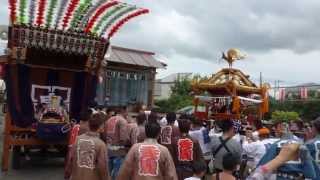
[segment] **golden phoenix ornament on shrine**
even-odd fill
[[[229,68],[231,68],[234,61],[243,59],[247,57],[247,55],[243,53],[238,49],[234,48],[232,48],[228,50],[227,53],[223,52],[222,55],[222,59],[226,60],[228,62],[229,66]]]

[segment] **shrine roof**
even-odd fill
[[[210,77],[206,79],[198,80],[200,79],[194,79],[192,83],[192,88],[196,91],[207,91],[211,93],[212,94],[226,94],[227,91],[226,88],[231,86],[236,88],[234,89],[240,93],[259,93],[261,89],[254,83],[250,80],[248,75],[246,75],[241,71],[237,69],[230,68],[225,68],[214,74]]]

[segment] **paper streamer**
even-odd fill
[[[34,21],[35,13],[34,14],[36,5],[36,0],[31,0],[29,8],[29,25],[33,25]]]
[[[46,27],[49,28],[51,26],[53,18],[54,10],[57,6],[57,4],[58,0],[51,0],[50,3],[47,14],[46,23]]]
[[[79,5],[80,0],[71,0],[71,2],[70,2],[67,10],[63,19],[63,22],[62,26],[64,30],[69,24],[68,24],[71,17],[73,13],[77,7],[78,3]]]
[[[119,28],[129,21],[131,19],[135,17],[140,16],[140,15],[149,13],[149,10],[147,9],[142,9],[134,13],[129,15],[118,22],[111,30],[108,35],[108,39],[112,37],[113,37],[113,36],[119,29]]]
[[[66,7],[68,0],[61,0],[60,6],[58,10],[57,17],[56,15],[55,27],[56,29],[59,28],[59,25],[63,15],[65,7]]]
[[[39,27],[40,26],[43,24],[44,20],[44,14],[46,2],[46,0],[39,0],[38,5],[39,3],[37,16],[36,23]]]
[[[79,29],[84,29],[90,18],[94,13],[102,4],[106,2],[106,0],[102,0],[98,1],[95,5],[91,6],[91,7],[85,15],[80,20],[80,22],[77,27]]]
[[[115,8],[105,14],[99,21],[101,23],[96,23],[98,24],[94,27],[93,32],[93,33],[97,33],[99,30],[104,29],[108,22],[108,19],[118,11],[120,11],[127,6],[123,5],[123,4],[118,5],[120,6],[113,7]]]
[[[118,4],[120,2],[114,1],[110,1],[112,2],[109,2],[101,6],[95,13],[89,21],[87,26],[86,27],[84,31],[86,33],[90,32],[91,28],[93,27],[95,23],[98,19],[101,14],[103,13],[109,8],[113,6]]]
[[[132,6],[128,8],[123,11],[120,11],[119,14],[116,15],[109,21],[108,22],[104,28],[101,32],[101,33],[105,33],[115,22],[123,16],[137,9],[135,6]]]
[[[16,21],[17,15],[15,14],[17,14],[16,10],[17,0],[9,0],[9,4],[10,16],[11,23],[14,24]]]
[[[85,0],[81,5],[80,3],[79,7],[74,14],[73,19],[71,21],[70,26],[74,28],[76,28],[85,14],[87,13],[89,9],[92,5],[92,0]]]
[[[19,11],[20,12],[19,17],[19,22],[22,24],[26,24],[26,13],[25,15],[26,9],[27,4],[26,6],[27,3],[26,0],[20,0]]]

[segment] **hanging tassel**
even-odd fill
[[[119,29],[122,26],[131,19],[135,17],[140,16],[140,15],[149,13],[149,10],[147,9],[142,9],[134,13],[129,15],[121,20],[114,26],[113,27],[109,33],[108,35],[108,39],[112,37]]]
[[[86,14],[89,9],[92,5],[92,0],[86,0],[81,4],[80,3],[79,7],[74,14],[73,19],[71,21],[70,26],[74,28],[75,30],[76,28],[80,22],[80,21],[84,15],[85,14]]]
[[[61,3],[58,11],[56,17],[55,23],[55,27],[56,29],[59,28],[59,25],[63,15],[64,10],[67,4],[68,0],[61,0]]]
[[[51,0],[48,10],[47,15],[46,22],[46,26],[48,29],[51,25],[54,11],[55,7],[56,9],[57,4],[57,0]]]
[[[97,9],[105,3],[105,0],[101,0],[99,1],[90,7],[88,11],[84,16],[84,17],[81,18],[79,24],[75,27],[82,30],[84,30],[84,29],[88,22],[90,18],[94,13],[94,11],[95,13]]]
[[[109,2],[99,8],[97,11],[92,17],[88,23],[88,24],[85,29],[84,32],[87,33],[89,32],[94,25],[97,20],[102,13],[103,13],[109,8],[113,6],[118,4],[120,2],[114,1],[110,2]]]
[[[71,1],[67,10],[63,19],[63,23],[62,26],[64,30],[68,25],[69,19],[70,21],[71,16],[75,10],[80,1],[81,0],[71,0]]]
[[[26,8],[26,2],[27,4],[26,0],[20,0],[19,10],[20,12],[19,18],[19,22],[22,24],[25,24],[26,22],[26,14],[25,16]]]
[[[46,0],[39,0],[38,4],[39,4],[38,8],[38,12],[36,21],[36,25],[41,26],[43,23],[44,18],[44,14],[46,2]]]
[[[10,16],[10,20],[13,25],[16,21],[17,15],[16,9],[17,1],[18,0],[9,0],[9,4]]]
[[[35,9],[36,4],[36,0],[31,0],[29,8],[29,24],[30,26],[33,25],[34,21],[35,13],[34,14],[36,7]]]
[[[102,30],[108,27],[114,22],[122,16],[127,13],[136,9],[135,7],[133,10],[131,6],[129,9],[129,10],[124,8],[128,7],[123,4],[120,4],[122,5],[116,7],[109,12],[102,18],[101,18],[97,24],[93,29],[93,33],[97,33],[100,28],[101,30],[101,26],[103,26]],[[108,18],[110,17],[113,16],[113,18],[111,18],[108,22]],[[105,31],[102,31],[98,34],[102,34],[100,33]],[[105,22],[107,23],[104,23]]]

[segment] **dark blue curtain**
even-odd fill
[[[47,74],[47,85],[50,86],[58,86],[59,84],[59,72],[56,70],[49,70]]]
[[[30,67],[28,67],[24,65],[19,65],[18,70],[18,82],[19,90],[20,104],[22,108],[21,107],[22,120],[30,123],[31,125],[34,121],[35,123],[34,116],[34,112],[32,100],[30,94],[31,94],[30,79]]]
[[[6,69],[4,79],[6,83],[7,93],[7,102],[9,109],[9,111],[13,121],[13,124],[19,127],[26,127],[30,126],[35,122],[33,105],[31,97],[31,71],[37,71],[37,68],[31,68],[25,65],[6,65]],[[66,84],[63,79],[63,75],[73,76],[71,81],[69,87],[72,87],[71,94],[70,114],[70,118],[80,119],[80,112],[86,110],[89,104],[94,100],[96,94],[97,82],[97,77],[85,72],[79,72],[69,73],[65,74],[64,71],[52,70],[47,70],[47,73],[43,74],[47,80],[45,85],[52,86],[58,86],[62,83]],[[14,85],[18,83],[18,86]]]
[[[5,79],[7,91],[7,102],[10,114],[14,124],[20,127],[27,127],[31,125],[35,120],[33,114],[33,106],[32,101],[30,95],[30,83],[29,79],[30,73],[30,68],[24,65],[16,65],[17,72],[13,69],[16,69],[11,65],[6,65]],[[15,81],[18,81],[18,86],[16,89],[14,86]],[[17,98],[17,101],[14,99]]]
[[[85,87],[85,83],[86,73],[82,72],[76,72],[74,76],[74,80],[72,88],[71,99],[72,99],[71,102],[72,103],[70,109],[70,117],[75,119],[79,121],[80,117],[80,113],[82,110],[82,98],[80,97],[83,97]]]

